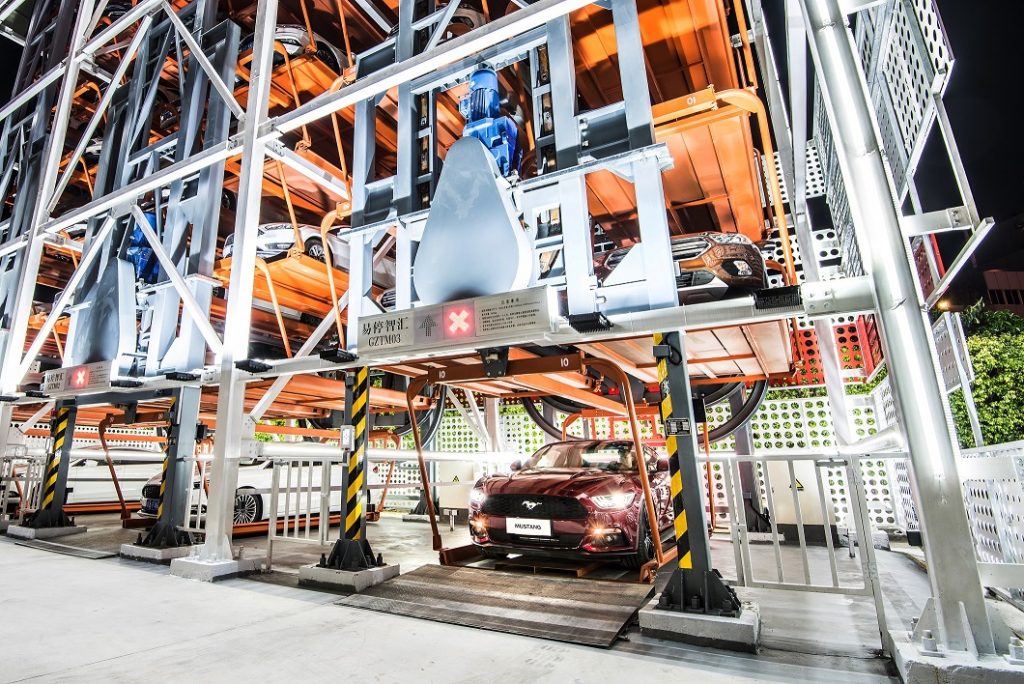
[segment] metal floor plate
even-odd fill
[[[42,540],[24,540],[15,542],[16,545],[28,547],[44,551],[54,552],[79,558],[90,559],[94,560],[112,557],[118,555],[112,552],[78,547]]]
[[[427,565],[358,594],[337,601],[340,605],[579,644],[609,648],[653,594],[654,586],[554,577],[542,577],[474,568]]]

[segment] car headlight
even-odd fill
[[[721,244],[745,244],[749,242],[748,238],[744,235],[740,233],[711,233],[707,236],[712,240]]]
[[[750,266],[746,261],[738,260],[733,260],[732,263],[736,271],[736,275],[743,277],[748,277],[753,275],[753,272]]]
[[[469,498],[471,503],[478,504],[482,503],[486,499],[486,495],[482,489],[472,489]]]
[[[591,499],[598,507],[605,509],[622,509],[628,507],[633,501],[635,497],[635,492],[629,491],[627,492],[617,492],[593,496]]]

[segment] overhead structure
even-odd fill
[[[347,452],[343,529],[328,566],[371,567],[377,563],[366,538],[368,438],[374,427],[416,434],[440,424],[449,385],[475,396],[629,414],[633,400],[659,410],[671,463],[676,542],[659,560],[677,557],[662,609],[734,617],[742,607],[714,570],[698,478],[696,426],[710,396],[735,408],[730,434],[750,418],[768,382],[798,382],[813,365],[837,407],[843,404],[843,372],[833,340],[837,319],[873,316],[896,391],[923,522],[957,536],[944,547],[930,546],[934,602],[922,624],[934,624],[945,649],[988,653],[994,650],[960,496],[945,393],[936,376],[935,346],[923,314],[949,285],[949,271],[921,295],[910,263],[909,244],[934,263],[930,231],[970,224],[974,247],[989,230],[965,188],[963,212],[900,216],[917,150],[902,158],[894,195],[876,128],[892,135],[892,121],[878,121],[840,2],[786,2],[786,94],[759,0],[544,0],[501,7],[470,3],[263,0],[222,6],[214,0],[62,3],[34,2],[14,99],[0,111],[0,198],[0,453],[6,453],[15,421],[54,415],[47,473],[54,497],[29,525],[69,526],[60,499],[74,422],[157,420],[168,432],[157,524],[142,543],[163,550],[199,541],[185,524],[196,442],[214,430],[208,509],[202,544],[193,557],[174,560],[173,572],[223,574],[245,570],[230,545],[239,460],[252,455],[258,422],[273,418],[303,420],[319,428],[355,427]],[[813,129],[834,225],[829,250],[811,222],[805,42],[811,46],[817,89]],[[871,22],[907,3],[849,3]],[[839,425],[845,448],[856,449],[849,426]],[[942,122],[941,96],[931,104]]]

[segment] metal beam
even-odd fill
[[[248,358],[256,251],[256,230],[259,223],[266,144],[259,136],[259,124],[266,118],[269,106],[274,38],[279,4],[277,0],[262,0],[258,5],[255,30],[251,84],[241,135],[244,164],[240,180],[234,236],[234,252],[231,267],[223,349],[218,359],[220,383],[217,410],[217,431],[215,437],[205,541],[199,553],[200,561],[219,563],[232,561],[231,535],[238,463],[242,441],[246,434],[247,415],[244,410],[245,386],[234,362]]]
[[[958,255],[954,261],[947,269],[945,274],[937,284],[925,304],[925,310],[931,310],[946,292],[962,269],[967,265],[974,253],[995,226],[993,219],[987,218],[982,220],[981,224]]]
[[[132,205],[132,212],[138,226],[149,243],[151,248],[181,299],[185,309],[190,315],[212,350],[219,356],[223,350],[223,342],[214,330],[209,321],[208,312],[201,307],[171,258],[164,249],[160,239],[149,225],[143,212],[137,205]]]
[[[555,330],[544,337],[544,342],[553,345],[568,345],[644,336],[668,329],[692,331],[781,320],[800,315],[815,317],[848,315],[871,312],[875,305],[871,279],[866,277],[848,278],[800,285],[802,305],[758,310],[750,296],[714,302],[627,313],[609,316],[612,327],[605,332],[580,334],[565,321],[559,322]],[[378,355],[364,355],[354,362],[342,364],[326,362],[318,358],[298,358],[266,361],[273,369],[252,376],[252,380],[268,379],[280,376],[351,368],[360,365],[395,365],[408,362],[412,356],[383,351]],[[512,334],[508,338],[487,342],[494,346],[520,346],[539,342],[534,334],[527,338]],[[477,354],[472,340],[461,347],[456,345],[439,352],[435,355]],[[430,356],[422,353],[414,358]]]
[[[438,47],[387,67],[333,93],[325,93],[293,111],[267,121],[262,128],[262,137],[277,137],[356,103],[385,93],[392,88],[450,64],[554,19],[591,4],[591,0],[541,0],[526,9],[517,11],[453,39]]]
[[[204,51],[170,5],[164,0],[161,4],[162,8],[174,26],[178,34],[188,45],[191,55],[195,59],[206,74],[209,81],[216,90],[236,118],[240,120],[244,118],[244,111],[235,98],[232,90],[224,82],[213,65],[209,60]]]

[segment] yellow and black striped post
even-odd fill
[[[196,454],[201,389],[197,387],[184,387],[172,391],[166,415],[167,425],[162,432],[166,439],[158,495],[157,521],[142,540],[141,545],[164,548],[191,544],[196,541],[191,533],[184,530],[190,497],[195,483],[195,465],[193,459]]]
[[[167,488],[168,472],[171,457],[170,452],[171,445],[170,430],[165,431],[165,441],[163,447],[163,457],[159,489],[158,498],[158,505],[157,516],[158,520],[164,518],[165,498]],[[175,404],[178,397],[172,397],[168,412],[170,418],[169,422],[173,422],[175,414]]]
[[[348,459],[346,486],[346,499],[344,525],[345,539],[359,540],[364,538],[365,517],[364,510],[363,493],[365,481],[366,458],[369,428],[369,367],[358,367],[351,393],[351,419],[354,430],[353,448]]]
[[[731,589],[723,583],[711,566],[710,549],[701,484],[701,476],[697,460],[696,423],[683,338],[680,332],[654,334],[654,347],[660,390],[660,409],[669,460],[670,488],[673,507],[677,566],[661,598],[661,608],[731,614],[738,612],[740,604]]]
[[[369,399],[370,385],[368,367],[359,367],[352,376],[351,372],[346,378],[346,398],[345,413],[346,423],[353,428],[353,444],[347,458],[347,467],[343,470],[342,489],[345,495],[342,510],[342,533],[328,556],[322,556],[318,566],[347,571],[358,571],[379,566],[384,562],[380,555],[375,556],[366,537],[366,522],[365,509],[368,489],[366,485],[367,449],[370,429]]]
[[[73,442],[74,427],[77,408],[73,401],[58,403],[51,424],[52,443],[43,480],[39,508],[26,522],[26,526],[35,528],[72,526],[72,520],[64,513],[63,506],[65,500],[68,471],[68,463]]]

